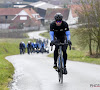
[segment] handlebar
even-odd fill
[[[71,45],[67,44],[69,43],[54,43],[53,45],[62,46],[68,46],[69,45],[69,49],[71,50]],[[51,46],[51,52],[53,48],[53,47],[54,46]]]

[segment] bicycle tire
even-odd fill
[[[63,82],[63,70],[61,70],[61,85]]]
[[[63,81],[63,71],[61,58],[60,56],[60,62],[61,60],[60,67],[58,69],[58,75],[59,81],[62,85]]]
[[[60,74],[61,74],[60,77],[61,80],[60,81],[61,85],[63,82],[63,73],[62,62],[61,63]]]

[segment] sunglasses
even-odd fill
[[[61,23],[63,21],[56,21],[57,23]]]

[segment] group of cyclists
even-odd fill
[[[24,54],[27,48],[27,52],[28,54],[32,53],[36,53],[34,52],[38,53],[42,53],[46,52],[49,53],[48,40],[49,39],[40,40],[42,39],[37,39],[36,42],[34,42],[28,41],[27,45],[24,44],[26,43],[22,42],[24,41],[20,42],[19,46],[20,52],[20,54]]]

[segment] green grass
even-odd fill
[[[68,56],[68,60],[74,61],[85,62],[89,63],[96,64],[100,65],[100,58],[90,58],[90,57],[85,55],[85,52],[77,51],[78,50],[73,50],[69,51],[69,49],[67,52]],[[52,57],[53,57],[53,54],[50,54],[47,56]]]
[[[14,67],[13,66],[9,61],[5,60],[5,57],[11,55],[19,54],[19,43],[22,41],[26,42],[25,43],[26,45],[29,39],[0,39],[0,90],[9,90],[8,87],[9,82],[14,78],[12,77],[14,73]],[[33,41],[32,39],[31,41]]]
[[[71,34],[72,48],[73,48],[75,49],[70,51],[68,47],[67,53],[68,55],[68,59],[74,61],[87,62],[88,63],[99,64],[100,66],[100,58],[91,58],[88,54],[88,47],[86,46],[85,48],[79,47],[79,45],[77,43],[78,39],[77,41],[77,35],[74,35],[74,30],[70,30]],[[46,38],[50,38],[49,33],[47,32],[43,33],[42,33],[39,35],[46,37]],[[53,57],[53,54],[51,54],[47,56],[52,57]]]

